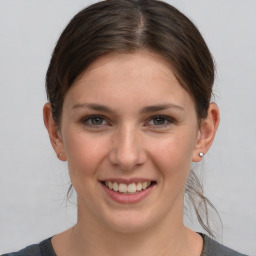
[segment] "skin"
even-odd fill
[[[214,138],[219,121],[219,114],[217,105],[211,102],[208,112],[208,117],[200,121],[200,127],[192,98],[180,85],[174,75],[170,66],[161,56],[144,51],[139,51],[134,53],[126,54],[113,53],[98,59],[85,71],[77,78],[68,92],[64,100],[61,123],[59,130],[51,117],[51,108],[48,102],[44,107],[44,121],[49,134],[52,145],[56,153],[63,162],[67,160],[72,184],[77,192],[78,202],[78,222],[74,227],[53,237],[52,242],[58,256],[73,255],[180,255],[200,256],[203,245],[201,236],[185,227],[183,223],[183,211],[184,189],[189,173],[191,163],[200,161],[199,152],[207,153]],[[134,178],[147,179],[157,182],[147,197],[137,203],[131,204],[124,204],[116,202],[107,195],[100,181],[119,178],[128,179]]]

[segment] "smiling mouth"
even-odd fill
[[[148,181],[133,183],[127,184],[115,182],[109,181],[102,181],[102,184],[108,188],[108,189],[112,190],[121,194],[135,194],[147,189],[152,186],[156,184],[156,182],[154,181]]]

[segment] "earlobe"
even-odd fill
[[[43,112],[44,123],[49,135],[50,141],[55,152],[58,158],[63,161],[66,161],[66,156],[65,154],[63,142],[59,131],[57,126],[54,120],[53,120],[51,107],[50,103],[47,103],[44,105]]]
[[[195,145],[193,157],[192,162],[197,162],[201,161],[202,157],[207,153],[214,139],[219,123],[219,111],[218,106],[214,103],[210,103],[208,110],[208,114],[206,118],[201,120],[200,127],[198,134],[197,140]]]

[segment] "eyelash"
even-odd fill
[[[163,122],[164,120],[164,124],[156,125],[155,123],[151,125],[154,126],[158,126],[160,128],[165,127],[175,122],[173,118],[166,116],[160,115],[155,116],[151,117],[147,123],[149,123],[149,121],[153,121],[154,123],[154,120],[158,119],[162,119]],[[145,125],[148,126],[152,126],[150,125]]]
[[[174,123],[175,123],[175,120],[172,118],[167,116],[161,115],[157,115],[149,118],[145,126],[154,126],[158,128],[162,128]],[[93,115],[91,116],[85,117],[82,121],[82,123],[89,126],[89,127],[96,128],[101,128],[102,126],[109,125],[110,123],[104,116],[98,115]],[[158,125],[154,123],[155,124],[148,124],[153,121],[153,122],[157,120],[155,119],[162,119],[163,122],[164,120],[164,124],[162,124]],[[92,120],[98,119],[97,118],[101,120],[102,122],[106,122],[106,124],[101,124],[103,123],[96,125],[98,124],[94,124],[93,125]]]
[[[89,116],[83,119],[82,122],[82,123],[87,125],[91,127],[98,128],[99,128],[105,124],[96,125],[91,123],[88,122],[92,121],[92,120],[97,118],[102,120],[104,123],[104,121],[108,123],[109,122],[107,122],[105,117],[100,115],[92,115],[94,116]]]

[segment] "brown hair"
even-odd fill
[[[53,118],[59,127],[61,122],[62,107],[65,96],[75,79],[94,61],[101,56],[113,52],[125,53],[143,49],[157,53],[165,58],[172,66],[177,79],[185,90],[190,94],[194,101],[197,114],[199,120],[206,117],[212,94],[212,88],[214,80],[214,64],[213,59],[207,46],[200,33],[192,22],[184,15],[172,6],[161,1],[153,0],[108,0],[99,2],[88,7],[77,14],[70,22],[64,30],[59,39],[53,53],[46,77],[46,85],[47,95],[52,108]],[[208,208],[209,202],[203,195],[202,187],[192,170],[186,188],[186,194],[192,203],[196,212],[199,221],[202,226],[209,234],[213,236],[213,232],[208,224]],[[206,215],[206,221],[203,221],[202,215],[198,209],[201,204],[200,208]]]

